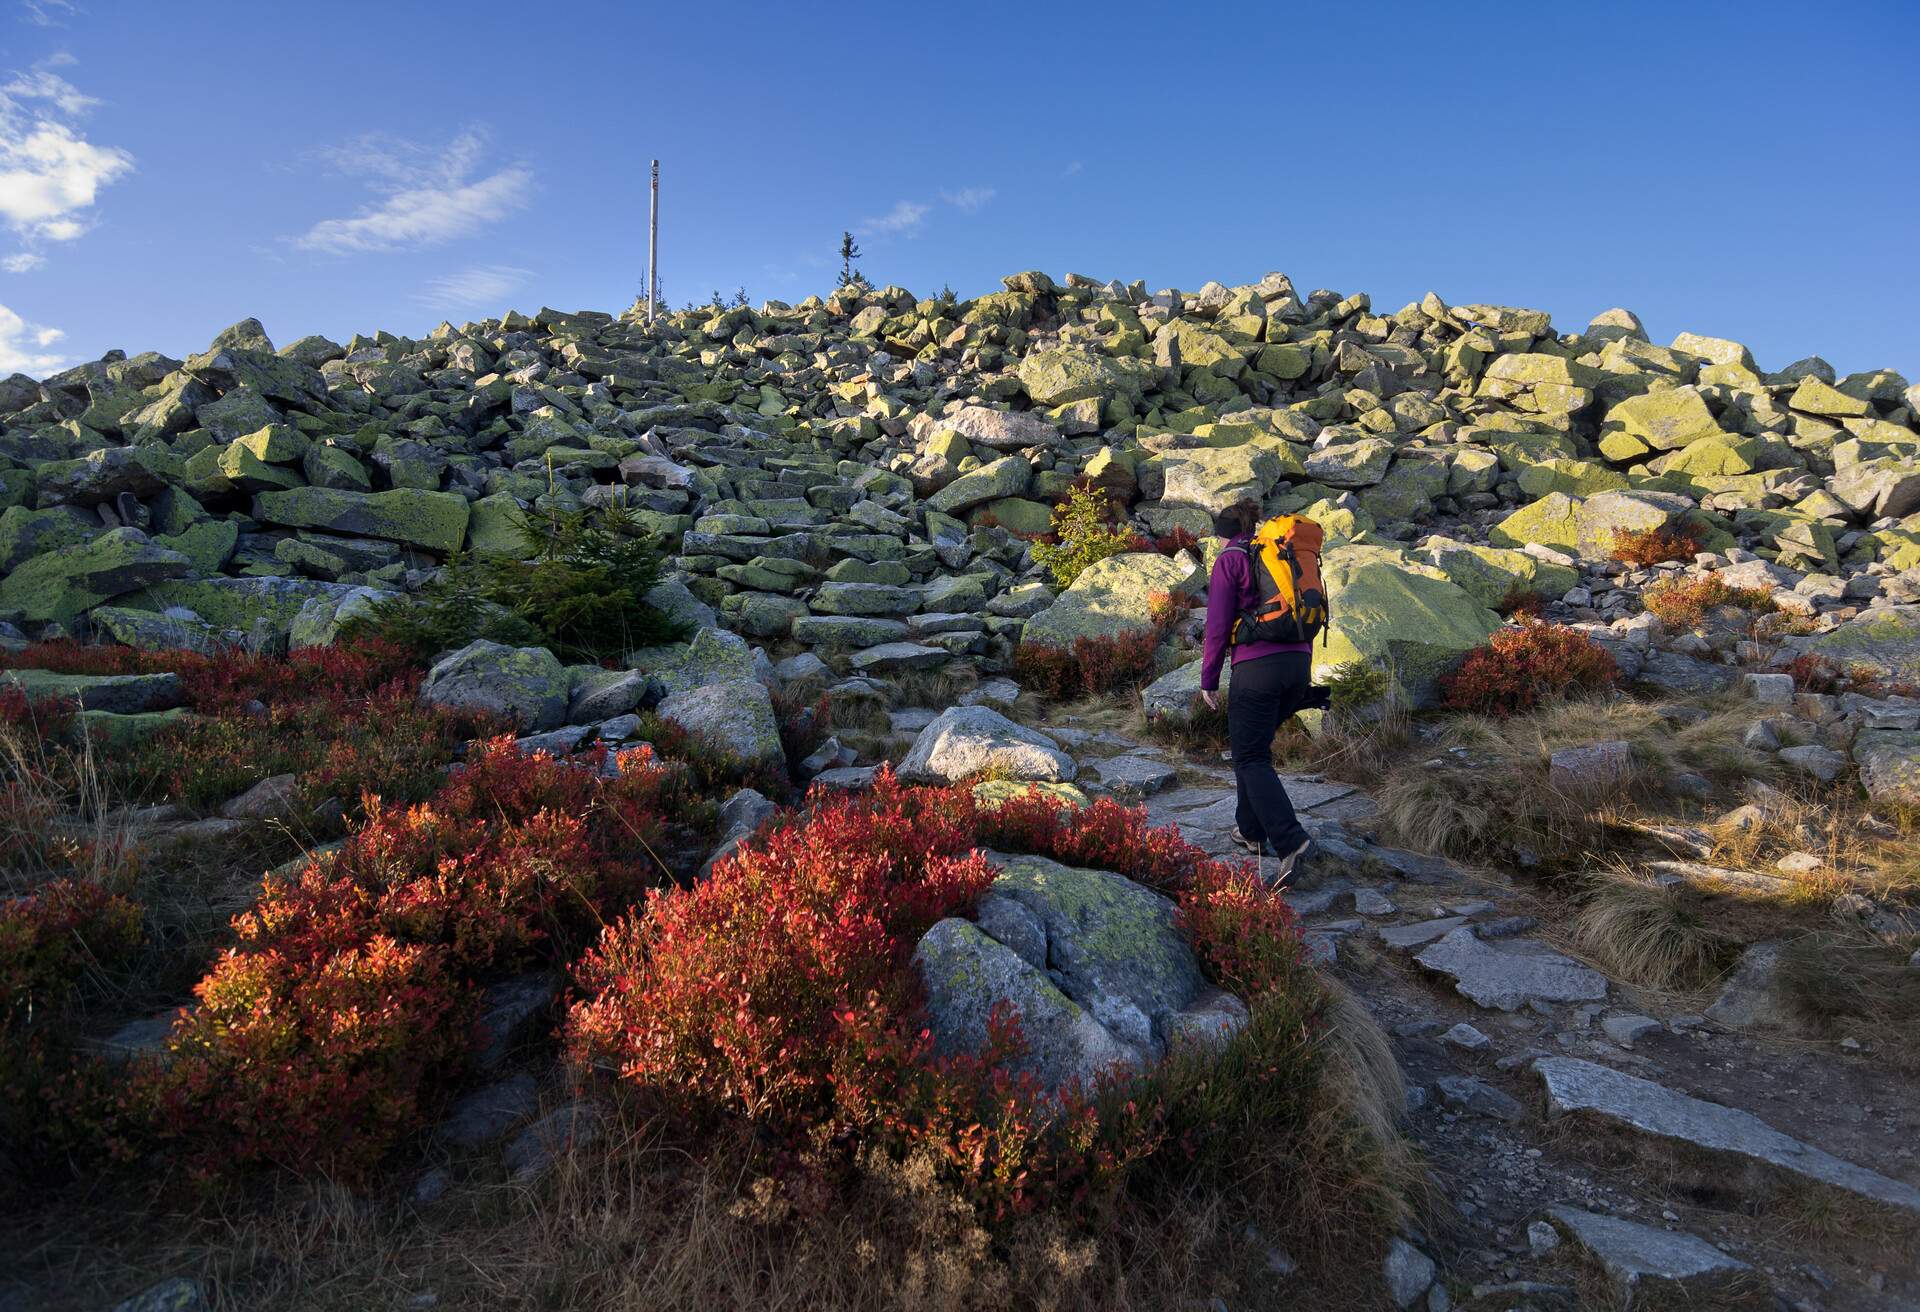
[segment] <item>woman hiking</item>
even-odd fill
[[[1260,511],[1256,503],[1242,500],[1214,516],[1214,533],[1228,540],[1213,566],[1209,584],[1200,695],[1208,707],[1217,710],[1220,675],[1230,646],[1233,664],[1228,712],[1229,738],[1237,791],[1235,842],[1259,856],[1278,860],[1277,883],[1293,879],[1313,844],[1300,822],[1272,763],[1272,742],[1279,725],[1312,701],[1310,641],[1236,641],[1236,625],[1258,605],[1251,541]]]

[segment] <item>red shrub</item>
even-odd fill
[[[1147,549],[1172,557],[1178,555],[1181,551],[1195,549],[1199,546],[1199,539],[1189,530],[1182,526],[1176,525],[1169,533],[1151,538]]]
[[[1847,676],[1837,663],[1815,653],[1803,653],[1788,663],[1784,670],[1792,677],[1798,691],[1812,693],[1833,693],[1839,691]]]
[[[1708,611],[1724,606],[1749,610],[1770,611],[1773,607],[1771,594],[1765,590],[1734,588],[1715,576],[1696,578],[1673,576],[1656,582],[1642,593],[1643,606],[1672,628],[1688,628],[1698,625]]]
[[[1567,627],[1531,621],[1493,633],[1486,646],[1471,651],[1459,667],[1440,681],[1444,704],[1451,709],[1500,717],[1526,711],[1546,700],[1584,692],[1597,692],[1615,686],[1619,673],[1611,654],[1583,634]]]
[[[425,804],[401,810],[370,796],[367,821],[336,854],[311,861],[293,880],[266,882],[256,906],[234,920],[237,942],[196,990],[201,1003],[175,1028],[169,1063],[144,1072],[140,1098],[160,1138],[182,1144],[207,1169],[266,1162],[360,1173],[417,1123],[424,1105],[459,1069],[474,984],[481,978],[537,960],[563,961],[654,878],[653,848],[684,801],[687,772],[641,747],[610,762],[598,751],[569,761],[522,753],[505,737],[475,744],[467,760]]]
[[[1627,564],[1643,567],[1666,562],[1689,562],[1704,548],[1705,534],[1697,524],[1682,522],[1668,528],[1613,532],[1611,539],[1611,554],[1614,559]]]
[[[1075,696],[1096,696],[1142,685],[1153,678],[1156,654],[1167,633],[1188,613],[1186,599],[1167,593],[1155,593],[1149,600],[1149,628],[1110,637],[1079,637],[1069,646],[1023,642],[1015,649],[1013,671],[1019,683],[1052,700]]]
[[[1544,612],[1549,598],[1540,592],[1515,585],[1508,591],[1494,608],[1500,615],[1511,618],[1538,619]]]
[[[980,813],[966,788],[908,790],[883,771],[867,797],[814,797],[810,816],[790,816],[695,887],[670,891],[611,927],[575,972],[585,996],[570,1012],[567,1031],[576,1061],[613,1058],[627,1079],[687,1112],[741,1115],[781,1135],[794,1151],[857,1140],[892,1149],[930,1149],[989,1215],[1016,1214],[1046,1199],[1100,1189],[1161,1144],[1164,1109],[1128,1101],[1121,1089],[1071,1090],[1058,1100],[1006,1068],[1020,1041],[1007,1016],[999,1018],[988,1051],[951,1062],[932,1059],[909,959],[917,938],[938,918],[967,912],[994,876],[977,848],[1006,847],[1119,871],[1171,893],[1204,961],[1215,977],[1254,996],[1299,978],[1301,941],[1280,895],[1258,883],[1249,867],[1230,867],[1110,800],[1079,811],[1031,792]]]
[[[343,916],[330,950],[307,953],[240,949],[228,951],[195,990],[200,1005],[185,1013],[169,1042],[171,1061],[143,1069],[141,1091],[161,1142],[184,1150],[195,1169],[211,1173],[270,1162],[293,1170],[317,1166],[352,1176],[362,1174],[420,1120],[424,1103],[448,1080],[466,1048],[471,1002],[449,974],[445,950],[364,936],[364,924]]]
[[[589,1000],[574,1008],[568,1026],[575,1055],[614,1054],[628,1080],[778,1122],[820,1103],[834,1059],[834,1014],[851,1002],[877,991],[896,1010],[907,1002],[906,960],[920,933],[937,920],[968,908],[993,876],[972,845],[970,798],[957,790],[909,790],[883,772],[870,796],[823,800],[806,821],[791,816],[717,866],[705,881],[656,896],[645,909],[614,924],[577,970]]]
[[[129,954],[142,940],[142,921],[139,909],[123,896],[92,882],[60,877],[24,896],[0,901],[0,1035],[16,1025],[30,1024],[37,1013],[58,1006],[90,967],[109,965]],[[5,794],[0,792],[0,819],[5,819]]]

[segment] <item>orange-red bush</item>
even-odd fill
[[[1070,646],[1025,642],[1016,647],[1012,669],[1019,683],[1053,700],[1076,696],[1095,696],[1141,685],[1153,678],[1157,648],[1170,630],[1188,612],[1185,600],[1170,593],[1155,593],[1149,600],[1149,628],[1109,637],[1077,637]]]
[[[854,1141],[931,1150],[991,1215],[1017,1214],[1046,1199],[1112,1184],[1127,1164],[1158,1147],[1164,1111],[1109,1090],[1076,1090],[1060,1101],[1005,1069],[1020,1037],[1002,1016],[988,1052],[954,1061],[931,1058],[909,957],[918,938],[936,919],[966,912],[994,877],[978,848],[1008,847],[1119,871],[1169,893],[1214,978],[1254,996],[1291,978],[1300,965],[1298,929],[1279,894],[1259,884],[1250,867],[1227,866],[1110,800],[1078,812],[1031,792],[983,813],[965,787],[910,790],[883,771],[866,797],[815,797],[811,815],[790,816],[695,887],[669,891],[611,927],[575,973],[584,995],[568,1016],[569,1045],[577,1061],[614,1060],[628,1082],[696,1117],[744,1116],[803,1153]]]
[[[1658,581],[1646,589],[1642,598],[1644,607],[1672,628],[1689,628],[1697,625],[1708,611],[1723,606],[1765,611],[1772,609],[1771,595],[1764,590],[1734,588],[1715,576],[1696,578],[1677,576]]]
[[[427,1102],[459,1071],[475,984],[481,979],[535,961],[565,961],[603,923],[655,879],[653,849],[684,800],[686,772],[641,747],[608,762],[599,751],[570,761],[522,753],[504,736],[475,746],[468,759],[425,804],[403,809],[369,798],[367,821],[336,854],[314,859],[292,880],[267,882],[256,905],[233,922],[237,941],[195,990],[199,1004],[182,1019],[169,1043],[170,1059],[143,1072],[139,1099],[159,1139],[179,1146],[203,1170],[262,1163],[361,1173],[417,1123]]]
[[[1627,564],[1644,567],[1660,563],[1690,561],[1704,548],[1705,534],[1697,524],[1681,522],[1667,528],[1619,531],[1612,534],[1610,545],[1612,558]]]
[[[58,1006],[90,967],[110,965],[131,952],[142,939],[142,922],[139,909],[123,896],[89,881],[60,877],[23,896],[0,900],[0,1034],[33,1021],[36,1014]]]
[[[1451,709],[1504,718],[1531,709],[1546,700],[1584,692],[1598,692],[1615,686],[1619,672],[1611,655],[1584,634],[1569,628],[1531,620],[1493,633],[1486,646],[1472,650],[1458,668],[1440,680],[1444,704]]]

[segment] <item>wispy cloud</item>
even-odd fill
[[[44,256],[31,252],[22,252],[0,259],[0,268],[9,273],[19,274],[32,271],[44,265],[45,261]]]
[[[994,198],[997,193],[995,188],[977,186],[964,188],[953,192],[941,192],[941,198],[948,204],[968,213],[976,212]]]
[[[484,134],[467,130],[439,151],[380,133],[323,152],[323,157],[342,173],[364,178],[383,198],[352,217],[321,220],[293,242],[302,248],[332,253],[351,253],[425,247],[472,234],[527,204],[533,186],[533,170],[525,163],[512,163],[476,178],[485,148]]]
[[[21,21],[40,27],[63,27],[70,20],[84,14],[85,10],[71,0],[23,0]]]
[[[1063,170],[1062,177],[1071,177],[1080,174],[1084,169],[1084,162],[1076,159],[1068,163]]]
[[[927,203],[901,200],[884,216],[862,219],[854,231],[861,236],[916,235],[932,207]]]
[[[64,357],[48,353],[46,349],[64,337],[62,330],[29,323],[10,308],[0,304],[0,374],[25,373],[40,377],[56,372],[67,363]]]
[[[72,57],[58,56],[27,73],[14,73],[0,88],[0,214],[27,242],[73,240],[87,231],[86,212],[94,206],[101,189],[133,168],[133,157],[123,149],[92,144],[81,134],[77,121],[99,102],[49,70],[73,63]]]
[[[473,267],[432,279],[413,297],[417,302],[438,310],[460,310],[484,306],[490,308],[498,307],[501,301],[524,285],[532,271],[512,266],[492,265]]]

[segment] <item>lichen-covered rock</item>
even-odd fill
[[[1340,667],[1355,662],[1390,671],[1414,706],[1425,705],[1436,696],[1439,678],[1502,624],[1499,616],[1440,572],[1382,547],[1340,546],[1325,552],[1321,566],[1332,615],[1323,640],[1312,649],[1316,678],[1323,679]]]
[[[1920,732],[1910,730],[1868,729],[1858,734],[1852,747],[1852,757],[1859,770],[1861,784],[1873,802],[1920,808]]]
[[[1573,568],[1544,561],[1523,551],[1473,544],[1435,536],[1426,540],[1415,554],[1416,558],[1438,568],[1482,606],[1495,610],[1515,592],[1532,592],[1547,598],[1557,598],[1579,583],[1580,573]]]
[[[929,509],[947,514],[959,513],[973,506],[1003,498],[1019,496],[1027,490],[1032,476],[1032,466],[1024,456],[1010,455],[992,461],[978,469],[960,476],[929,498],[926,504]]]
[[[50,700],[88,710],[127,714],[165,710],[181,705],[185,696],[178,676],[171,673],[109,675],[77,675],[30,668],[0,670],[0,687],[17,687],[33,700]]]
[[[1020,361],[1017,371],[1020,381],[1036,406],[1055,406],[1084,399],[1093,399],[1105,406],[1115,400],[1123,401],[1129,409],[1136,408],[1146,388],[1159,371],[1143,360],[1113,357],[1071,347],[1030,353]]]
[[[917,947],[912,961],[927,991],[930,1027],[938,1053],[978,1052],[987,1038],[987,1021],[996,1006],[1009,1005],[1017,1012],[1027,1047],[1017,1064],[1051,1089],[1090,1081],[1112,1067],[1141,1068],[1163,1057],[1173,1043],[1216,1045],[1232,1037],[1248,1020],[1244,1003],[1207,985],[1168,899],[1113,873],[1069,867],[1042,857],[1002,857],[1003,870],[975,910],[976,924],[955,917],[935,924]]]
[[[676,692],[661,701],[656,712],[704,741],[747,762],[757,764],[778,764],[783,758],[779,728],[767,687],[750,678],[718,681]]]
[[[1920,605],[1896,605],[1869,609],[1823,634],[1797,641],[1801,650],[1830,659],[1843,668],[1862,665],[1884,679],[1909,680],[1920,678]]]
[[[950,707],[923,728],[898,768],[899,777],[908,782],[935,784],[952,783],[986,774],[1019,780],[1071,782],[1078,768],[1073,759],[1045,734],[1021,725],[986,706]]]
[[[253,500],[253,516],[264,523],[384,539],[410,544],[444,555],[459,550],[465,538],[470,513],[467,499],[452,493],[401,487],[375,494],[331,488],[301,487],[283,491],[260,492]]]
[[[565,667],[545,648],[516,648],[485,640],[477,640],[439,660],[428,672],[419,696],[424,703],[497,716],[514,723],[522,732],[539,732],[564,724],[569,701],[569,681]]]
[[[185,554],[156,545],[138,529],[122,528],[109,531],[90,541],[36,555],[0,580],[0,612],[14,612],[27,623],[71,623],[102,603],[157,583],[186,576],[192,563]]]
[[[1083,570],[1052,604],[1026,621],[1021,640],[1044,645],[1069,646],[1079,637],[1104,638],[1146,630],[1152,627],[1151,606],[1154,595],[1176,593],[1205,580],[1197,580],[1194,565],[1154,553],[1126,553],[1101,560]]]

